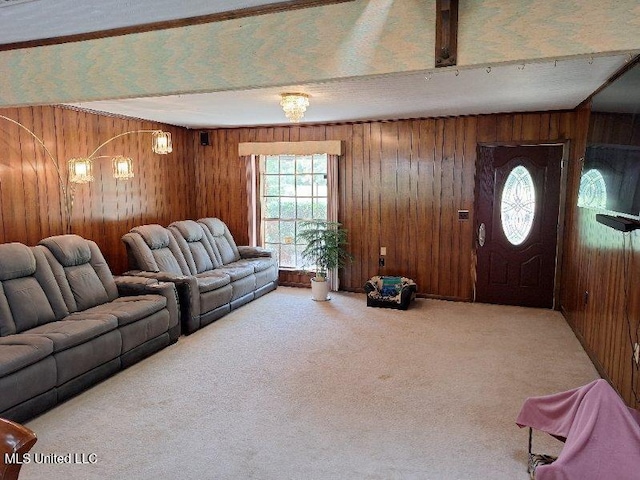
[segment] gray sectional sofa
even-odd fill
[[[28,419],[177,340],[180,333],[180,314],[174,284],[138,277],[113,277],[96,243],[74,235],[61,235],[42,240],[38,246],[31,247],[18,243],[0,244],[0,416],[19,422]]]
[[[135,227],[122,238],[126,246],[131,270],[126,274],[172,282],[177,286],[182,312],[182,331],[186,334],[191,333],[221,317],[230,311],[276,288],[278,280],[278,260],[267,250],[256,247],[237,246],[227,226],[218,218],[204,218],[197,221],[187,220],[174,222],[167,227],[155,224]]]

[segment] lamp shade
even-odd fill
[[[172,146],[171,133],[161,131],[153,132],[153,141],[152,148],[155,153],[160,154],[167,154],[172,152]]]
[[[133,166],[133,162],[131,158],[120,155],[113,157],[112,161],[113,167],[113,174],[114,178],[124,180],[130,179],[134,177]]]
[[[69,176],[69,180],[71,183],[82,184],[94,181],[94,178],[92,174],[92,160],[85,157],[81,157],[77,158],[71,158],[68,162]]]

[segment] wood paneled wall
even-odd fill
[[[637,289],[640,284],[640,232],[622,233],[595,222],[596,211],[576,207],[582,165],[577,161],[569,171],[570,185],[570,196],[574,201],[568,201],[567,238],[565,245],[565,265],[562,286],[562,302],[563,312],[602,375],[608,378],[629,405],[638,408],[640,404],[633,392],[640,393],[639,366],[632,361],[633,343],[640,342],[640,296]],[[640,124],[632,122],[631,116],[592,113],[590,122],[587,115],[581,115],[579,126],[581,133],[578,138],[586,139],[589,124],[589,141],[595,143],[632,144],[640,146]],[[585,139],[578,148],[584,153]]]
[[[238,142],[264,141],[343,140],[347,151],[340,161],[339,174],[340,207],[339,219],[349,231],[350,248],[356,261],[341,273],[341,289],[361,292],[364,281],[376,274],[402,274],[416,280],[421,295],[470,301],[473,297],[473,258],[474,240],[473,213],[476,149],[477,143],[514,142],[528,143],[572,140],[575,134],[576,114],[572,112],[549,113],[512,114],[331,125],[222,129],[209,131],[211,146],[196,146],[196,216],[218,216],[226,222],[236,238],[243,242],[248,241],[247,206],[245,165],[238,155]],[[378,267],[380,246],[387,247],[386,266]],[[470,220],[459,221],[457,213],[459,209],[470,210]],[[282,278],[294,284],[304,281],[304,277],[296,274]]]
[[[631,363],[633,341],[639,341],[640,297],[636,291],[640,281],[640,233],[622,234],[596,223],[594,212],[576,207],[581,165],[577,159],[583,155],[589,122],[589,111],[492,115],[351,124],[210,130],[211,146],[199,146],[199,133],[145,122],[108,117],[56,107],[1,109],[0,113],[21,122],[43,140],[62,165],[63,177],[67,158],[86,155],[110,136],[129,130],[161,128],[172,131],[175,152],[167,156],[153,155],[147,135],[130,135],[104,148],[104,155],[122,153],[134,157],[136,177],[127,183],[113,180],[108,158],[95,163],[96,183],[78,187],[70,230],[98,243],[114,273],[122,273],[128,265],[120,237],[135,225],[150,223],[166,224],[178,219],[218,216],[228,224],[239,243],[248,243],[246,169],[238,155],[238,142],[252,141],[343,140],[347,150],[340,163],[340,220],[348,230],[355,262],[342,273],[342,288],[359,292],[365,280],[375,274],[404,274],[416,280],[421,295],[464,300],[473,299],[473,194],[477,143],[532,143],[570,140],[561,299],[562,310],[601,372],[608,377],[630,405],[636,405],[631,386],[638,390],[638,368]],[[18,241],[32,245],[47,236],[65,233],[66,228],[55,170],[36,142],[24,131],[0,118],[0,242]],[[605,132],[611,119],[593,114],[591,120],[597,132]],[[387,246],[386,267],[378,268],[379,247]],[[470,219],[462,222],[456,218],[458,209],[469,209]],[[283,279],[294,284],[305,282],[304,276],[293,274]],[[637,125],[616,132],[638,138]],[[601,135],[598,142],[621,143],[621,139]]]
[[[134,226],[147,223],[167,224],[175,220],[188,218],[193,209],[193,189],[187,187],[193,177],[192,146],[192,133],[184,129],[135,120],[128,120],[82,112],[60,107],[32,107],[16,109],[1,109],[0,114],[18,121],[37,135],[60,163],[61,174],[66,182],[66,163],[69,158],[89,155],[100,143],[117,134],[132,130],[149,129],[171,130],[174,147],[173,154],[157,155],[151,151],[151,134],[138,134],[125,136],[104,147],[99,154],[106,155],[122,154],[133,158],[135,177],[128,181],[117,181],[113,178],[110,158],[98,159],[94,164],[95,183],[77,186],[71,222],[67,227],[58,181],[53,163],[38,144],[27,132],[5,120],[0,118],[0,243],[16,241],[31,245],[48,236],[71,232],[96,241],[99,245],[114,273],[123,273],[128,267],[121,236]]]

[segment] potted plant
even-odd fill
[[[341,227],[341,223],[321,220],[301,222],[298,238],[307,244],[301,254],[305,265],[314,267],[315,276],[311,278],[312,296],[313,300],[322,301],[329,300],[329,283],[326,276],[330,270],[344,266],[354,257],[344,248],[347,244],[347,231]]]

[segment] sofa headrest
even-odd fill
[[[204,232],[201,226],[196,222],[192,220],[185,220],[181,221],[177,221],[170,224],[170,227],[176,228],[184,238],[188,242],[196,242],[201,240],[204,236]]]
[[[220,236],[224,235],[226,226],[224,222],[217,218],[208,217],[210,218],[203,218],[198,220],[198,222],[204,224],[209,230],[213,236]]]
[[[66,267],[81,265],[88,263],[91,259],[91,252],[89,244],[85,239],[77,235],[71,234],[63,235],[49,237],[42,240],[38,243],[49,249],[59,263]]]
[[[33,253],[29,247],[20,243],[8,243],[4,244],[0,244],[0,281],[2,281],[34,275],[36,268],[36,262]]]
[[[169,231],[164,227],[157,224],[150,224],[133,228],[131,232],[139,234],[151,249],[156,249],[168,247],[170,242]]]

